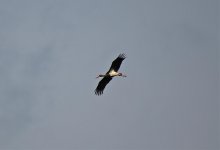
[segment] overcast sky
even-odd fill
[[[7,150],[107,150],[218,150],[220,141],[219,116],[219,57],[218,36],[219,20],[218,11],[219,7],[218,0],[0,0],[0,150]],[[97,96],[93,93],[100,79],[95,79],[97,74],[107,72],[112,62],[120,53],[126,53],[127,57],[119,70],[126,74],[127,78],[115,77],[107,86],[102,96]]]

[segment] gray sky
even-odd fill
[[[129,150],[218,150],[220,141],[219,137],[220,131],[219,126],[219,59],[218,34],[219,20],[218,11],[219,7],[218,0],[84,0],[34,0],[0,0],[0,115],[0,150],[46,150],[51,149],[64,150]],[[114,78],[106,88],[102,96],[95,96],[94,91],[99,81],[94,77],[100,73],[104,73],[109,69],[111,62],[121,53],[126,53],[127,57],[120,68],[120,72],[127,74],[127,78]]]

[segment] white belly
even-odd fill
[[[118,73],[113,70],[109,72],[109,75],[112,76],[116,76],[120,73]]]

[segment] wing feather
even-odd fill
[[[113,70],[117,72],[119,69],[122,62],[126,57],[127,56],[123,53],[124,54],[120,54],[112,63],[110,68],[108,72],[111,72],[109,71]]]
[[[107,76],[103,78],[99,83],[96,89],[95,88],[95,93],[96,95],[100,95],[104,93],[103,92],[106,86],[112,79],[112,77],[108,76]]]

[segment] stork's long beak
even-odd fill
[[[122,77],[126,77],[128,76],[123,74]]]

